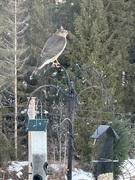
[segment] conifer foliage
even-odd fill
[[[135,96],[134,71],[134,60],[135,44],[134,39],[135,35],[134,31],[135,27],[134,12],[135,3],[131,0],[121,0],[117,1],[107,0],[68,0],[61,2],[51,0],[35,0],[31,1],[17,0],[16,23],[16,29],[15,24],[14,0],[0,2],[1,13],[0,18],[1,25],[0,30],[1,39],[0,48],[0,80],[1,86],[0,86],[2,101],[3,106],[10,106],[10,110],[14,113],[13,109],[16,95],[17,99],[25,110],[24,104],[28,95],[37,87],[43,84],[54,83],[64,87],[62,72],[57,69],[56,76],[53,76],[56,69],[48,73],[48,76],[44,81],[42,75],[44,72],[39,72],[38,76],[31,82],[29,78],[31,72],[35,67],[41,51],[46,41],[61,25],[68,30],[69,34],[68,44],[61,59],[62,65],[66,67],[71,79],[74,79],[74,73],[76,70],[76,64],[79,64],[80,68],[92,66],[99,74],[100,78],[95,77],[95,73],[92,73],[91,68],[87,70],[87,79],[80,75],[77,82],[76,94],[81,90],[82,86],[87,87],[88,81],[92,81],[90,90],[84,93],[79,96],[79,101],[76,107],[75,122],[75,132],[77,135],[75,138],[75,147],[76,153],[80,155],[82,161],[86,162],[90,162],[94,152],[90,136],[98,125],[107,123],[114,120],[114,114],[118,115],[122,113],[134,113],[135,104],[134,101]],[[121,135],[124,131],[125,125],[123,129],[115,127],[117,133]],[[17,89],[17,94],[15,93],[13,84],[16,77]],[[121,142],[128,146],[128,138],[123,138]],[[128,150],[125,147],[125,152],[121,158],[123,162]],[[120,146],[117,146],[116,154],[121,152]],[[48,98],[46,104],[49,104],[50,98]],[[134,116],[132,116],[132,122],[134,122]],[[100,81],[104,82],[103,87]]]
[[[16,153],[16,158],[17,156],[17,138],[18,140],[17,133],[17,123],[18,109],[18,105],[19,99],[21,99],[19,96],[19,88],[18,77],[24,75],[24,65],[27,60],[28,60],[29,56],[27,53],[28,48],[26,45],[25,37],[28,30],[28,28],[29,24],[28,24],[30,17],[28,13],[28,7],[24,5],[24,1],[10,0],[12,1],[7,1],[2,4],[2,8],[3,14],[1,15],[2,19],[3,28],[1,31],[1,44],[0,49],[1,53],[0,66],[1,71],[0,72],[0,77],[1,75],[3,81],[2,82],[0,89],[2,93],[3,97],[2,98],[2,105],[8,107],[7,109],[11,112],[14,112],[14,116],[11,117],[14,118],[14,142]]]

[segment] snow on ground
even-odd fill
[[[73,171],[72,175],[72,179],[75,180],[83,179],[84,180],[93,180],[93,178],[92,173],[89,173],[84,171],[80,169],[76,169],[76,167]]]
[[[72,174],[72,180],[81,180],[79,179],[84,180],[93,180],[92,175],[92,173],[86,172],[80,169],[74,168]],[[60,169],[65,167],[65,165],[55,164],[51,164],[50,167],[55,171],[59,171]],[[65,175],[65,179],[68,179],[66,177]]]
[[[119,178],[121,179],[120,180],[126,179],[124,180],[130,180],[132,176],[135,176],[135,159],[128,159],[130,160],[126,160],[123,165],[122,169],[123,175],[123,176]],[[80,169],[78,169],[74,168],[72,174],[72,180],[81,180],[79,179],[86,180],[94,180],[93,176],[92,178],[92,173],[86,172]],[[28,162],[26,161],[22,162],[11,162],[11,164],[9,166],[9,171],[16,171],[17,173],[18,179],[22,174],[21,169],[22,171],[23,167],[23,166],[27,166],[28,164]],[[61,165],[57,164],[52,164],[50,165],[55,171],[59,171],[59,170],[61,167]],[[63,165],[62,166],[63,168]]]
[[[15,161],[14,161],[10,163],[12,164],[10,165],[9,166],[9,171],[14,171],[18,172],[22,170],[23,168],[23,166],[27,166],[28,165],[28,161],[19,162]]]
[[[20,177],[24,174],[20,171],[22,170],[24,166],[28,166],[28,161],[19,162],[15,161],[11,162],[11,164],[9,166],[8,170],[11,172],[11,171],[15,171],[17,176],[19,177],[17,178],[22,178]],[[11,180],[13,179],[8,179]]]
[[[63,165],[59,164],[52,164],[51,163],[50,168],[51,166],[54,171],[59,171],[60,169],[65,167],[64,163]]]
[[[135,159],[127,159],[129,160],[125,160],[125,162],[123,164],[122,169],[121,167],[123,174],[120,178],[120,180],[126,179],[124,180],[130,180],[131,178],[131,177],[135,176]]]

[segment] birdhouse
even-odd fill
[[[95,162],[96,162],[95,173],[97,177],[101,174],[112,173],[113,171],[113,162],[118,162],[117,160],[113,160],[113,146],[114,144],[119,138],[118,134],[117,134],[111,126],[107,125],[100,125],[96,130],[92,136],[91,136],[97,144],[97,155],[96,160],[92,161]]]

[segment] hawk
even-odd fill
[[[36,75],[38,71],[44,67],[46,65],[50,63],[54,63],[55,60],[58,65],[59,63],[57,59],[62,53],[63,52],[65,48],[67,43],[67,39],[66,38],[68,34],[68,33],[65,29],[61,28],[62,29],[57,30],[47,41],[44,46],[42,52],[41,50],[40,58],[37,63],[37,67],[35,69],[32,73],[30,77],[31,80],[35,75]]]

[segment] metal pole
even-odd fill
[[[75,95],[74,86],[73,82],[70,83],[69,92],[69,102],[68,106],[69,104],[68,111],[68,118],[70,119],[69,124],[69,131],[68,146],[68,161],[67,174],[67,178],[68,180],[72,180],[72,164],[73,150],[73,146],[74,130],[74,113],[75,99]]]

